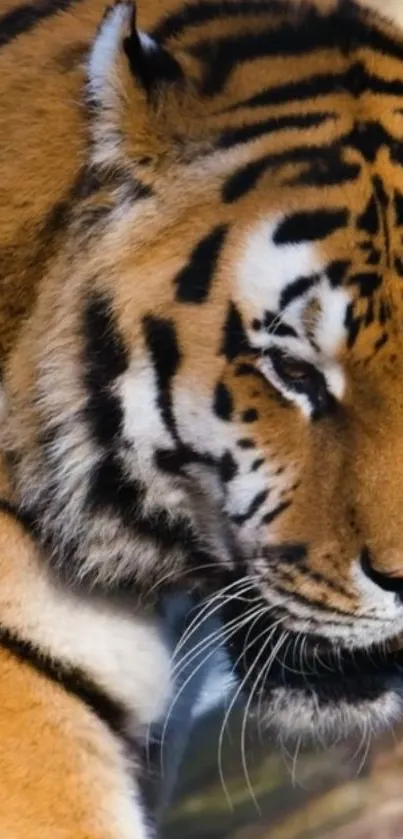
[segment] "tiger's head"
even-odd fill
[[[87,62],[88,160],[72,188],[65,241],[43,280],[36,305],[7,367],[6,388],[9,406],[7,436],[18,502],[36,526],[51,559],[71,578],[105,586],[134,584],[143,589],[171,583],[223,589],[223,636],[251,699],[264,696],[264,720],[295,734],[346,730],[393,721],[403,710],[401,635],[403,631],[403,380],[402,330],[403,258],[403,33],[352,3],[317,5],[255,0],[235,2],[193,2],[175,9],[146,35],[138,31],[132,5],[120,2],[105,15]]]

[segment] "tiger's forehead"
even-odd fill
[[[324,255],[314,242],[304,240],[302,213],[293,219],[283,215],[267,220],[261,220],[247,230],[240,245],[235,272],[235,301],[242,309],[250,328],[251,344],[264,350],[269,344],[278,344],[309,360],[313,360],[318,354],[324,361],[336,359],[344,347],[347,339],[347,315],[352,296],[347,287],[335,286]],[[317,230],[321,222],[319,213],[312,221]],[[293,237],[291,232],[295,221],[297,228],[300,221],[299,233]],[[325,213],[321,223],[327,222]]]

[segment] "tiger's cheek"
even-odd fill
[[[276,538],[272,533],[276,531],[275,523],[292,505],[295,493],[300,483],[304,457],[303,449],[298,445],[298,438],[304,434],[304,422],[295,407],[288,404],[265,380],[249,356],[237,360],[221,379],[222,401],[231,404],[231,416],[230,421],[232,442],[222,459],[221,474],[224,491],[225,509],[235,529],[254,552]]]

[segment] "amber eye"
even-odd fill
[[[305,404],[310,404],[309,413],[312,418],[316,419],[332,411],[337,403],[333,395],[329,392],[324,375],[315,365],[302,359],[298,359],[286,353],[277,347],[272,347],[264,353],[269,362],[269,368],[266,375],[290,401],[298,401],[298,397],[305,397]]]
[[[314,381],[317,384],[324,381],[323,376],[314,365],[302,359],[298,359],[276,347],[272,347],[265,354],[270,360],[273,370],[285,385],[298,386],[298,389],[303,389],[310,386]]]
[[[316,374],[316,369],[311,365],[304,361],[296,359],[284,353],[278,353],[277,357],[274,364],[276,372],[284,382],[288,381],[303,384],[305,381],[307,384],[311,381],[313,370]]]

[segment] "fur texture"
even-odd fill
[[[0,513],[0,691],[1,701],[0,730],[2,745],[0,758],[1,794],[0,833],[18,839],[50,839],[59,834],[74,839],[142,839],[151,835],[151,827],[143,801],[142,783],[144,778],[143,750],[148,727],[162,713],[170,694],[170,661],[155,618],[121,599],[106,601],[65,590],[47,570],[30,535],[3,500]],[[2,497],[8,494],[2,470]]]
[[[225,641],[251,698],[263,694],[266,720],[286,732],[341,731],[389,722],[401,713],[400,635],[403,630],[401,583],[403,575],[401,492],[403,470],[401,317],[403,198],[403,36],[400,3],[382,4],[386,17],[377,14],[376,3],[207,0],[153,2],[119,3],[104,14],[101,0],[74,0],[37,6],[33,15],[18,17],[14,3],[2,9],[0,61],[0,261],[3,289],[0,301],[0,336],[5,385],[4,430],[14,501],[40,542],[45,567],[61,580],[108,597],[127,587],[138,593],[171,586],[222,592]],[[85,668],[96,667],[94,649],[86,649]]]

